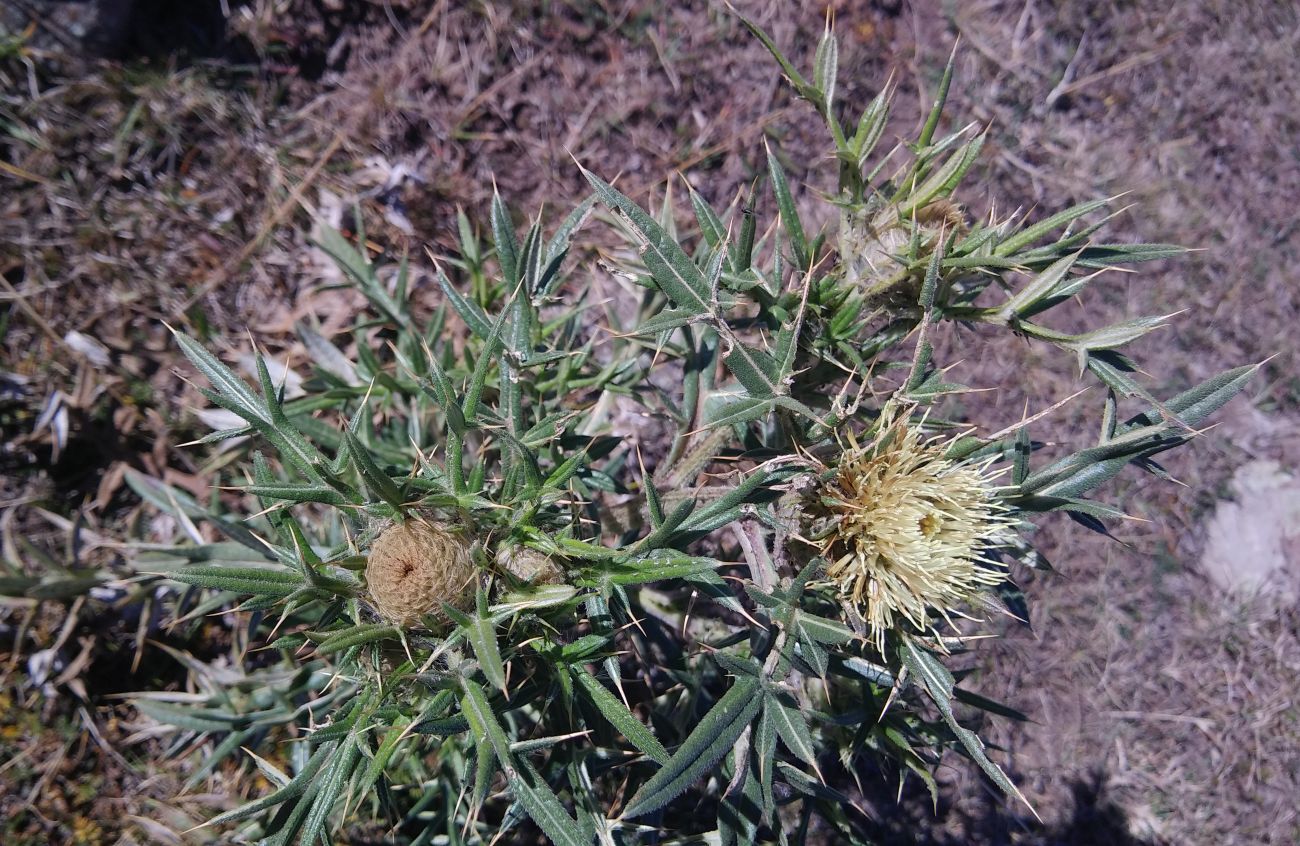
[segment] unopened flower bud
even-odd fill
[[[475,592],[476,572],[466,542],[437,524],[418,519],[409,519],[388,528],[373,542],[365,571],[371,601],[381,617],[394,624],[409,627],[422,625],[426,615],[434,622],[446,622],[443,602],[462,609],[471,608]]]

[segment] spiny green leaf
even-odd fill
[[[948,96],[954,71],[956,56],[955,47],[950,56],[942,76],[936,97],[916,144],[917,148],[924,148],[930,145]]]
[[[591,194],[570,212],[553,234],[546,247],[546,258],[548,262],[553,261],[568,249],[569,242],[572,235],[583,223],[597,200],[597,194]]]
[[[597,571],[600,575],[598,579],[583,579],[579,583],[597,585],[603,581],[618,585],[630,585],[663,581],[668,579],[683,578],[712,572],[719,566],[719,562],[712,558],[688,555],[669,549],[659,549],[648,551],[634,558],[619,562],[599,565]]]
[[[811,85],[805,79],[784,55],[765,31],[742,15],[736,14],[742,23],[764,46],[778,63],[789,82],[796,90],[800,96],[819,106],[820,104],[817,90]]]
[[[402,633],[396,626],[381,624],[361,624],[329,635],[316,646],[317,654],[326,655],[382,640],[399,639]]]
[[[405,499],[401,491],[389,476],[377,465],[366,447],[358,440],[350,427],[346,427],[343,432],[349,454],[371,493],[399,511],[404,507]]]
[[[886,86],[864,110],[851,143],[851,148],[856,158],[856,166],[860,169],[874,150],[882,136],[888,120],[890,93],[890,87]]]
[[[342,507],[350,503],[350,499],[335,489],[327,485],[308,483],[247,484],[243,489],[246,493],[265,499],[274,499],[297,503],[312,502]]]
[[[485,678],[494,687],[505,692],[506,688],[506,675],[492,616],[478,613],[465,614],[446,604],[443,609],[460,625],[466,640],[470,643]]]
[[[838,46],[836,37],[828,23],[824,30],[822,38],[817,47],[814,58],[814,84],[821,96],[823,111],[828,120],[834,120],[833,105],[838,67]]]
[[[353,794],[363,797],[369,793],[370,789],[385,771],[398,749],[400,742],[410,734],[408,728],[410,721],[404,718],[394,723],[389,729],[357,783],[353,787]]]
[[[504,204],[498,192],[494,189],[491,211],[491,222],[497,258],[501,268],[504,280],[509,288],[515,288],[520,280],[518,264],[518,248],[515,238],[514,228]]]
[[[486,341],[491,331],[491,324],[483,310],[475,303],[464,297],[449,280],[440,268],[435,266],[435,274],[444,295],[458,315],[478,338]]]
[[[1038,240],[1051,231],[1067,225],[1077,219],[1106,206],[1110,202],[1108,198],[1081,203],[1066,209],[1022,230],[1000,242],[993,251],[996,256],[1011,256]]]
[[[770,145],[765,145],[771,182],[782,223],[791,247],[797,270],[801,273],[807,273],[812,265],[804,229],[793,200],[784,171]]]
[[[338,745],[337,740],[320,744],[313,753],[301,771],[285,786],[261,798],[236,809],[217,815],[205,823],[205,827],[215,827],[245,819],[277,805],[302,795],[312,783],[324,763],[333,757]]]
[[[612,725],[637,748],[653,760],[662,765],[666,765],[670,757],[660,742],[654,735],[628,708],[624,703],[605,688],[598,680],[582,667],[573,667],[573,674],[579,685],[588,696],[591,701]]]
[[[919,646],[910,638],[905,638],[899,648],[899,655],[904,664],[925,689],[949,727],[970,756],[992,780],[1010,796],[1018,799],[1037,816],[1031,805],[1000,767],[989,759],[979,738],[971,731],[958,724],[952,708],[954,681],[953,676],[932,653]]]
[[[759,679],[747,675],[736,679],[733,685],[695,727],[667,764],[640,788],[622,813],[624,819],[634,818],[662,808],[708,771],[729,751],[757,713],[763,701]]]
[[[1081,251],[1079,262],[1080,267],[1101,268],[1111,266],[1182,257],[1189,250],[1177,244],[1156,244],[1101,244],[1088,246]]]
[[[330,760],[318,793],[302,827],[299,842],[305,846],[314,846],[359,762],[360,754],[357,737],[344,741],[339,755]],[[280,831],[280,837],[271,839],[271,843],[287,843],[292,836],[290,827]]]
[[[802,632],[815,641],[829,645],[842,645],[852,642],[857,637],[851,629],[839,622],[815,615],[800,609],[795,618],[795,624]]]
[[[710,284],[701,271],[667,232],[635,203],[599,178],[584,168],[582,172],[602,201],[613,211],[627,220],[636,234],[640,244],[639,252],[655,281],[663,291],[678,307],[690,310],[698,316],[713,313]]]
[[[905,220],[910,218],[935,199],[950,195],[977,159],[987,135],[984,131],[952,154],[944,165],[908,194],[899,209],[900,218]]]
[[[797,707],[782,700],[787,697],[779,692],[767,695],[764,708],[770,710],[774,726],[784,745],[798,758],[816,769],[816,749],[806,719]]]
[[[168,578],[195,586],[252,595],[274,597],[286,597],[307,585],[300,573],[288,570],[248,567],[226,567],[214,565],[201,565],[177,569],[165,574]]]
[[[1197,426],[1240,392],[1259,369],[1259,365],[1248,365],[1223,372],[1172,398],[1165,403],[1165,409],[1176,415],[1184,426]],[[1158,410],[1145,414],[1143,419],[1154,422],[1159,416]],[[1131,425],[1139,421],[1130,421]]]
[[[552,841],[561,846],[580,846],[586,842],[575,819],[568,814],[554,792],[526,758],[520,759],[516,768],[509,740],[491,708],[483,690],[470,680],[462,680],[462,707],[471,724],[472,730],[486,735],[498,760],[505,770],[511,790],[530,817]]]
[[[1010,319],[1015,315],[1024,315],[1030,308],[1049,296],[1066,277],[1078,257],[1078,253],[1064,257],[1050,266],[1039,274],[1006,302],[998,315],[1003,319]]]

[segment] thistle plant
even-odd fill
[[[1164,322],[1147,317],[1074,335],[1047,328],[1041,318],[1117,265],[1179,255],[1177,246],[1096,242],[1105,201],[1083,203],[1041,220],[971,218],[958,192],[984,140],[972,127],[938,135],[952,64],[919,134],[887,155],[877,149],[890,117],[889,89],[849,123],[836,97],[837,40],[828,27],[806,78],[759,28],[746,23],[829,130],[837,176],[829,232],[815,232],[799,213],[777,149],[768,149],[766,181],[777,215],[765,220],[752,192],[720,212],[691,190],[692,220],[678,219],[670,202],[653,214],[586,169],[592,195],[554,228],[537,219],[520,235],[499,195],[490,208],[490,248],[462,215],[460,256],[430,260],[444,303],[426,320],[411,309],[409,263],[377,264],[336,231],[318,242],[371,305],[343,345],[301,326],[313,367],[306,396],[286,402],[263,360],[251,387],[196,341],[177,333],[177,343],[207,382],[206,398],[245,421],[204,441],[253,436],[239,472],[249,511],[232,515],[137,474],[130,482],[142,496],[187,526],[206,521],[224,541],[135,550],[132,582],[142,594],[164,586],[178,620],[232,608],[241,616],[235,672],[196,669],[190,692],[138,694],[140,712],[174,729],[173,751],[202,750],[186,787],[198,786],[217,766],[257,768],[273,788],[207,823],[268,844],[336,842],[359,819],[412,844],[536,839],[531,825],[553,843],[752,842],[870,838],[856,783],[865,767],[936,786],[931,772],[945,753],[966,756],[1014,799],[1020,793],[954,709],[957,703],[1005,716],[1016,712],[960,688],[947,664],[1000,608],[1024,614],[1016,572],[1048,566],[1023,536],[1035,515],[1060,510],[1097,529],[1121,512],[1088,496],[1130,464],[1159,474],[1154,455],[1177,446],[1249,380],[1254,368],[1238,369],[1158,400],[1121,348]],[[948,419],[950,395],[963,391],[934,359],[933,335],[949,323],[990,325],[1064,350],[1104,386],[1100,442],[1046,463],[1025,424],[987,436],[975,422]],[[579,293],[598,266],[569,243],[595,217],[626,238],[603,262],[637,295],[634,322],[601,328]],[[663,445],[637,449],[610,422],[620,406],[668,424]]]

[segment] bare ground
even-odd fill
[[[81,514],[92,530],[125,531],[144,518],[119,478],[128,464],[202,491],[208,478],[193,451],[174,448],[198,429],[160,319],[207,337],[233,361],[251,337],[276,355],[301,358],[291,326],[301,316],[343,326],[354,304],[320,290],[322,274],[305,242],[312,210],[325,215],[360,201],[372,243],[392,253],[453,247],[457,205],[481,220],[494,180],[517,211],[562,210],[584,190],[570,155],[642,199],[657,197],[680,170],[711,200],[725,205],[758,171],[765,134],[778,142],[795,174],[821,166],[823,146],[810,111],[779,86],[767,58],[720,6],[694,2],[661,12],[637,2],[478,5],[258,2],[237,6],[229,27],[248,63],[101,65],[74,73],[51,54],[4,55],[0,213],[4,370],[23,378],[5,384],[2,510],[6,557],[36,563],[17,535],[62,555],[65,532],[35,509]],[[1185,489],[1133,474],[1111,491],[1139,521],[1113,528],[1124,546],[1064,521],[1047,525],[1039,539],[1060,572],[1030,580],[1033,630],[1007,626],[1007,637],[977,652],[975,688],[1024,710],[1034,722],[989,726],[1044,824],[1005,802],[966,769],[947,770],[939,816],[913,796],[881,839],[901,843],[1300,843],[1294,797],[1300,794],[1300,640],[1295,609],[1221,595],[1196,569],[1206,519],[1235,466],[1259,455],[1296,467],[1296,196],[1300,194],[1300,20],[1289,2],[917,3],[835,3],[846,98],[860,105],[894,72],[904,121],[925,107],[956,36],[962,37],[950,116],[993,126],[976,188],[964,194],[973,211],[1026,207],[1041,216],[1087,198],[1124,193],[1134,208],[1110,224],[1113,238],[1171,241],[1208,249],[1097,287],[1080,307],[1097,316],[1187,312],[1138,351],[1159,393],[1170,394],[1221,369],[1274,356],[1221,429],[1209,432],[1169,464]],[[998,389],[970,400],[968,416],[996,429],[1080,388],[1072,363],[1040,348],[1009,344],[958,371],[966,383]],[[107,764],[73,769],[48,806],[32,774],[13,786],[31,801],[5,807],[32,823],[19,831],[69,842],[103,842],[76,828],[66,795]],[[821,9],[738,3],[805,63],[821,27]],[[1034,429],[1034,437],[1078,445],[1090,439],[1100,397],[1087,394]],[[59,637],[56,618],[34,626],[19,642],[5,679],[11,707],[42,707],[17,661]],[[63,740],[8,730],[0,735],[19,754],[46,761]],[[31,434],[54,391],[62,391],[67,433],[56,454],[57,422]],[[113,712],[92,683],[87,704],[113,739]],[[169,775],[148,775],[143,793],[165,798]],[[106,361],[86,352],[71,330],[99,340]],[[137,773],[100,789],[109,794],[139,789]],[[125,649],[105,631],[98,650]]]

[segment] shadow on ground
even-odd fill
[[[1107,773],[1095,771],[1071,783],[1073,806],[1054,815],[1049,807],[1038,809],[1052,822],[1040,823],[1021,805],[1016,807],[1003,797],[995,786],[984,783],[985,795],[978,808],[954,805],[946,800],[934,811],[924,790],[906,791],[900,805],[891,805],[892,796],[875,805],[882,820],[867,829],[873,841],[885,846],[965,846],[976,843],[991,846],[1158,846],[1168,842],[1158,837],[1136,834],[1143,827],[1107,790]]]

